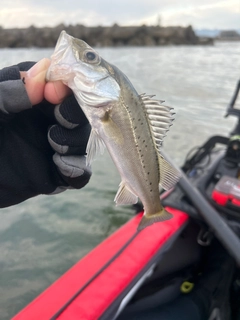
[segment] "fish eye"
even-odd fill
[[[87,51],[86,53],[85,51],[85,57],[87,62],[92,63],[98,63],[99,61],[99,57],[95,52],[91,51]]]
[[[96,56],[96,54],[92,52],[87,52],[86,55],[87,59],[91,61],[94,60],[95,60]]]

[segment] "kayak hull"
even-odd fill
[[[16,315],[13,320],[73,319],[83,319],[94,320],[102,317],[110,320],[109,313],[115,314],[123,298],[134,286],[155,261],[159,261],[167,250],[187,225],[189,218],[184,212],[170,207],[166,209],[173,214],[173,218],[164,222],[154,224],[139,232],[137,228],[143,213],[137,215],[104,241],[78,262],[68,271],[31,303]]]

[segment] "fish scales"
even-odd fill
[[[92,127],[87,149],[87,164],[91,163],[95,156],[103,151],[103,147],[106,146],[120,174],[122,180],[115,198],[116,205],[136,203],[139,197],[144,207],[144,214],[138,229],[140,230],[153,223],[171,218],[171,214],[162,207],[159,195],[159,183],[166,189],[171,188],[179,178],[179,173],[167,163],[160,153],[160,147],[163,139],[171,124],[173,113],[170,107],[162,106],[161,102],[145,94],[139,95],[127,77],[116,67],[110,64],[103,59],[87,44],[82,40],[71,37],[63,31],[58,40],[47,75],[49,81],[61,80],[72,89],[76,98],[87,117]]]
[[[152,138],[148,122],[145,120],[146,116],[146,112],[142,101],[136,91],[131,89],[131,94],[129,94],[129,89],[128,80],[121,72],[122,78],[122,82],[126,82],[121,94],[120,100],[117,107],[112,109],[111,118],[117,125],[120,128],[123,135],[124,147],[122,148],[115,144],[109,143],[108,149],[114,161],[117,165],[122,178],[131,189],[131,191],[139,197],[143,203],[146,213],[149,214],[156,212],[161,209],[159,201],[155,200],[159,198],[159,190],[158,186],[159,182],[159,169],[157,152],[156,152]],[[144,176],[145,183],[141,182]]]

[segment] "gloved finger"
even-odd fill
[[[62,155],[84,155],[86,152],[86,148],[91,129],[91,128],[88,122],[83,126],[79,126],[74,129],[70,130],[58,125],[54,125],[49,129],[48,134],[48,140],[52,148],[57,152]]]
[[[57,153],[55,153],[53,157],[54,162],[58,168],[60,173],[61,173],[62,177],[68,184],[74,188],[79,189],[83,187],[89,182],[92,172],[90,167],[86,165],[86,157],[84,156],[62,156]]]
[[[73,94],[68,97],[60,104],[55,107],[54,112],[57,122],[66,128],[71,129],[76,127],[85,125],[88,121],[85,115],[76,100]]]
[[[21,62],[17,64],[17,66],[19,69],[19,71],[27,71],[31,68],[37,63],[33,61],[24,61],[26,62]]]

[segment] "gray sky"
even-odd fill
[[[147,25],[156,24],[158,15],[160,15],[162,26],[173,25],[177,25],[186,26],[191,24],[195,29],[206,28],[212,29],[216,28],[221,29],[240,29],[240,0],[185,0],[183,1],[177,0],[97,0],[17,0],[2,0],[0,12],[0,26],[5,28],[20,27],[27,27],[34,24],[36,27],[49,26],[55,26],[60,23],[71,24],[82,24],[90,26],[103,25],[111,25],[114,23],[121,25],[137,25],[145,23]]]

